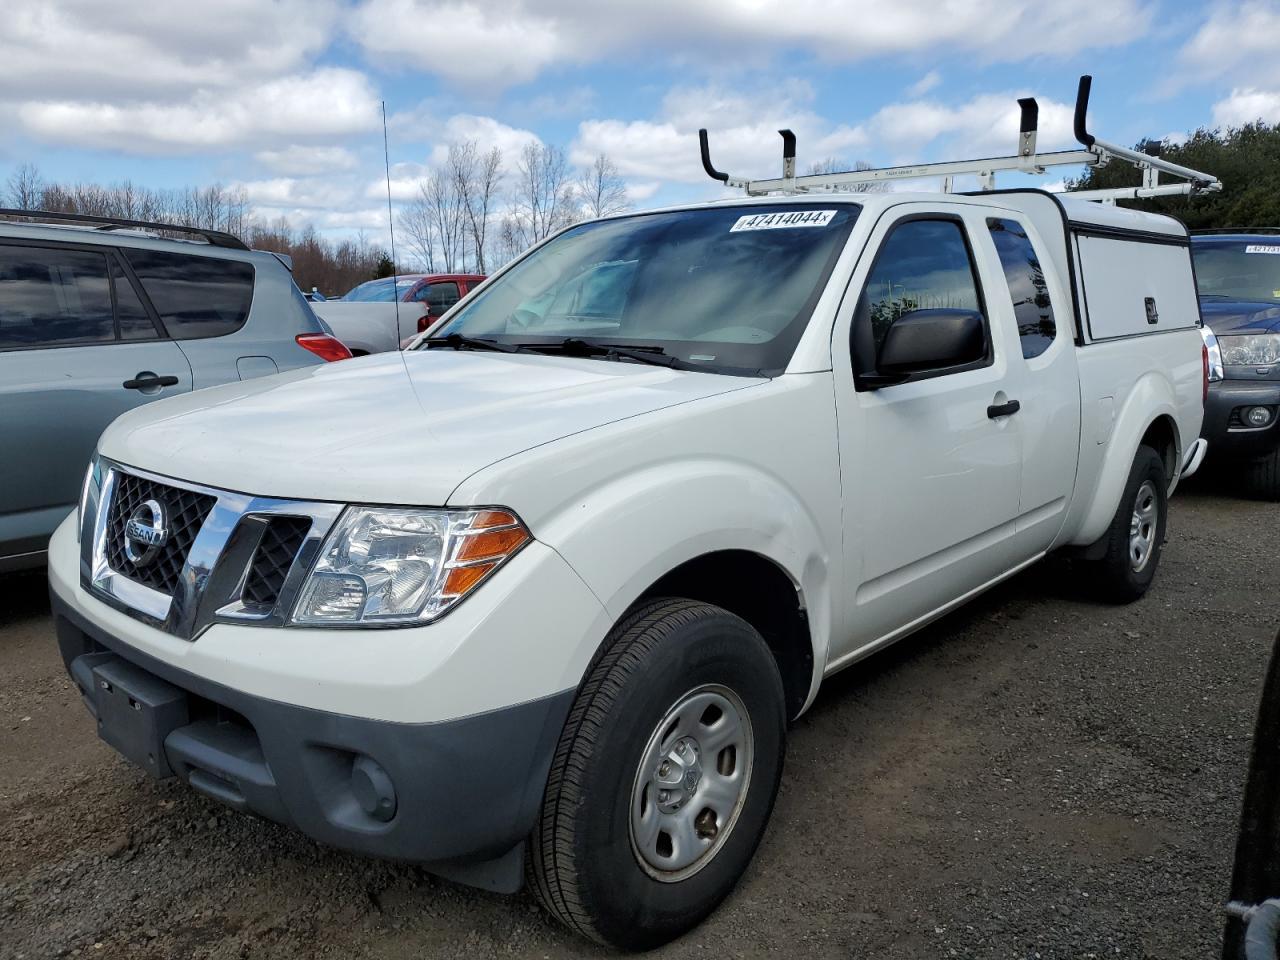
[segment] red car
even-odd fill
[[[429,274],[418,277],[413,285],[406,290],[401,298],[403,302],[426,302],[428,312],[418,320],[418,332],[423,331],[472,289],[485,279],[484,275],[468,274]],[[408,278],[401,276],[401,283]]]

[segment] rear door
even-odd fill
[[[259,272],[253,263],[232,257],[179,253],[132,246],[122,251],[169,337],[179,343],[192,371],[195,389],[232,382],[257,373],[271,373],[279,366],[275,357],[282,348],[302,357],[306,353],[292,338],[301,330],[293,318],[298,307],[291,298],[291,279],[286,283],[267,273],[289,276],[282,266],[267,268]]]
[[[1023,449],[1016,532],[1019,550],[1030,555],[1048,549],[1061,529],[1075,484],[1079,453],[1081,409],[1078,371],[1071,316],[1071,301],[1066,278],[1057,275],[1044,240],[1026,214],[1001,210],[985,217],[985,231],[980,231],[976,251],[981,259],[989,259],[992,277],[987,308],[1002,326],[1018,331],[1018,350],[1011,352],[1005,391],[1020,404],[1015,420]]]
[[[75,505],[86,466],[103,429],[119,414],[151,400],[192,390],[191,369],[178,345],[162,337],[118,254],[107,247],[0,241],[0,452],[0,557],[43,550],[53,528]]]

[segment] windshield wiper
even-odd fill
[[[433,337],[427,338],[421,342],[428,348],[435,346],[440,347],[447,347],[457,350],[465,348],[497,351],[506,353],[527,352],[532,352],[528,347],[520,344],[506,343],[486,338],[478,338],[456,333],[452,333],[442,337]]]
[[[584,357],[600,356],[607,359],[629,359],[648,364],[681,369],[700,369],[673,356],[668,356],[663,347],[643,345],[619,345],[581,338],[570,337],[555,343],[537,345],[535,349],[553,350]]]

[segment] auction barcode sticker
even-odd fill
[[[1245,247],[1246,254],[1254,253],[1263,254],[1280,255],[1280,245],[1273,245],[1251,244]]]
[[[782,212],[741,216],[731,228],[730,232],[803,227],[824,227],[830,223],[837,211],[829,208],[829,210],[809,210]]]

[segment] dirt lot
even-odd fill
[[[779,805],[762,850],[734,897],[701,929],[655,955],[666,957],[1215,957],[1248,744],[1263,669],[1280,618],[1278,506],[1238,501],[1193,488],[1176,498],[1161,575],[1147,600],[1127,608],[1096,607],[1076,593],[1067,563],[1044,563],[918,636],[832,680],[811,712],[794,726]],[[586,957],[601,953],[547,921],[527,894],[505,899],[452,885],[415,870],[341,855],[266,822],[230,813],[174,782],[153,783],[98,742],[54,652],[41,575],[0,580],[0,957]]]

